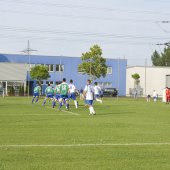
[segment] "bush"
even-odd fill
[[[15,87],[11,86],[10,85],[8,95],[11,96],[13,96],[15,92],[14,89],[14,88]]]
[[[24,86],[20,86],[19,89],[19,96],[24,96]]]

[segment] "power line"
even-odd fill
[[[26,39],[34,40],[32,39],[37,40],[52,41],[56,42],[63,41],[69,42],[73,43],[71,42],[87,43],[91,43],[96,44],[94,43],[110,44],[118,44],[135,45],[155,45],[155,42],[147,42],[149,43],[143,42],[128,41],[108,40],[110,41],[106,40],[93,40],[81,39],[65,38],[66,39],[62,38],[42,37],[38,36],[40,37],[33,36],[29,36],[13,35],[8,35],[0,34],[2,40],[3,38],[8,39],[13,39],[11,38],[19,39],[28,40]]]
[[[46,6],[62,8],[82,9],[87,10],[95,10],[111,12],[117,12],[134,13],[148,14],[161,15],[170,15],[170,13],[166,12],[151,11],[147,11],[141,10],[140,11],[136,10],[118,9],[114,8],[109,8],[89,6],[80,5],[66,4],[55,3],[43,2],[34,2],[36,1],[32,2],[28,1],[18,0],[12,1],[14,0],[8,0],[9,1],[7,2],[14,3],[18,3],[26,5],[31,5],[31,6],[35,5],[42,6]],[[7,1],[7,0],[3,1],[6,3]],[[3,4],[2,0],[1,1]]]
[[[57,30],[41,29],[25,28],[19,27],[15,27],[0,25],[0,30],[16,32],[22,33],[20,32],[26,32],[30,34],[31,33],[43,33],[43,36],[46,32],[46,34],[59,35],[63,35],[80,36],[85,36],[89,38],[89,37],[93,37],[108,38],[118,38],[135,39],[146,39],[163,40],[161,39],[167,40],[165,39],[169,40],[170,38],[170,37],[165,37],[151,36],[147,36],[131,35],[116,34],[100,33],[85,32],[69,31]]]
[[[77,15],[67,14],[51,13],[45,13],[35,12],[25,11],[9,10],[2,9],[1,11],[0,9],[0,12],[5,13],[23,14],[30,15],[30,14],[32,15],[36,15],[48,17],[54,17],[72,19],[79,19],[96,20],[104,21],[121,22],[126,22],[141,23],[139,22],[144,23],[151,23],[160,22],[162,21],[157,21],[141,19],[133,19],[125,18],[121,19],[123,18],[119,18],[103,17],[89,16]]]

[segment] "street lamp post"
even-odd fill
[[[31,63],[30,59],[31,61],[30,56],[32,51],[38,51],[30,48],[30,43],[28,39],[27,48],[26,49],[21,51],[22,52],[26,53],[28,57],[29,62],[28,60],[29,67],[28,70],[29,74],[28,81],[28,98],[30,94],[30,73]]]

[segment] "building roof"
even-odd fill
[[[164,66],[127,66],[127,69],[134,68],[157,68],[170,69],[170,67]]]
[[[23,63],[40,64],[54,64],[61,63],[62,65],[62,61],[68,60],[67,61],[69,60],[67,59],[71,59],[71,61],[79,62],[79,63],[81,62],[81,58],[79,57],[63,56],[54,56],[38,55],[29,55],[29,56],[25,54],[24,55],[22,54],[0,54],[0,62],[6,62],[19,63]],[[120,61],[118,60],[123,60],[127,62],[127,59],[115,59],[107,58],[107,61],[116,61],[114,60]]]

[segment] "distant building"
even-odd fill
[[[152,95],[153,93],[153,89],[154,91],[155,89],[159,96],[162,96],[163,90],[165,87],[169,87],[170,89],[170,67],[159,67],[151,66],[147,67],[141,66],[136,66],[132,67],[127,67],[126,84],[126,92],[127,96],[132,95],[132,93],[134,86],[134,80],[131,76],[132,74],[137,73],[140,75],[139,91],[141,96],[145,96],[148,94]]]
[[[41,81],[44,92],[44,90],[48,83],[54,85],[56,81],[61,81],[64,76],[67,80],[67,83],[71,79],[73,79],[75,84],[78,89],[84,88],[88,76],[78,72],[78,66],[81,62],[81,58],[79,57],[56,56],[31,55],[29,56],[25,55],[13,54],[0,54],[0,83],[3,85],[6,95],[10,86],[14,86],[16,90],[20,85],[23,85],[25,89],[28,81],[30,82],[30,94],[32,94],[32,90],[35,85],[35,81],[30,79],[29,72],[29,66],[32,67],[36,65],[46,65],[50,74],[50,79]],[[104,88],[109,87],[113,87],[119,89],[119,96],[126,96],[126,71],[127,59],[106,59],[106,63],[108,67],[106,77],[95,80]]]

